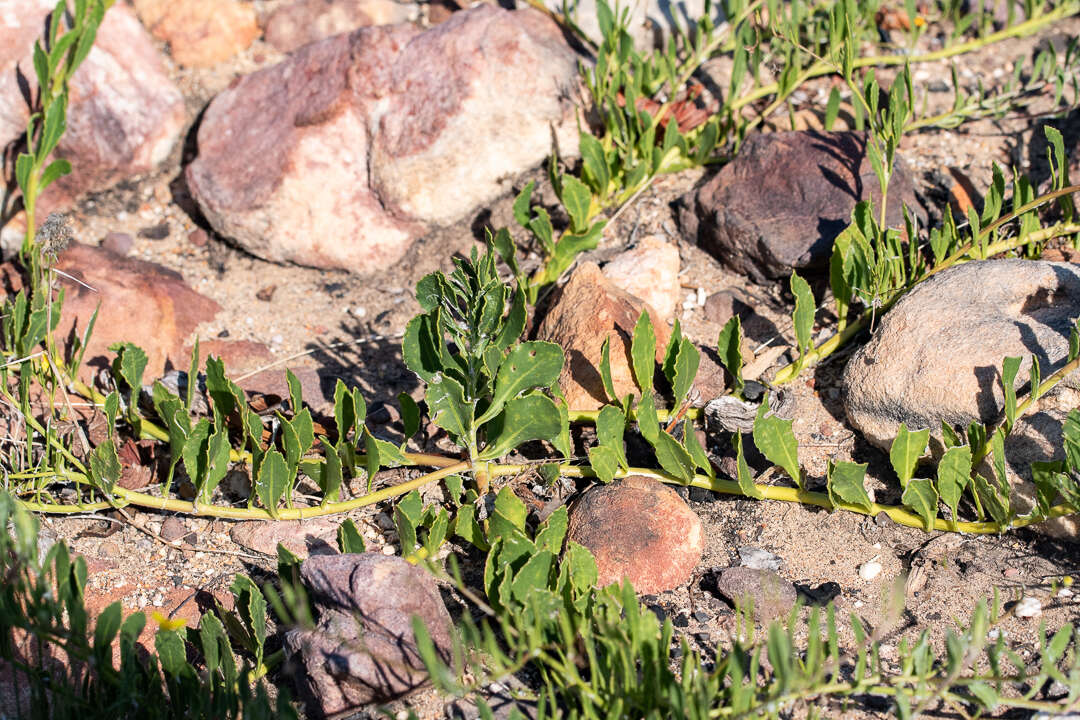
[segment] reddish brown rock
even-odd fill
[[[400,697],[424,685],[428,676],[418,652],[412,626],[414,616],[423,623],[440,655],[449,658],[451,620],[433,578],[424,570],[396,557],[368,553],[309,557],[301,566],[301,576],[319,613],[318,625],[311,631],[291,631],[286,637],[286,650],[301,658],[306,675],[309,709],[334,717],[373,702],[381,702]]]
[[[149,358],[145,377],[149,379],[162,374],[168,361],[176,368],[188,367],[189,357],[184,351],[190,336],[200,323],[211,320],[220,309],[217,303],[190,288],[179,273],[150,262],[118,255],[107,250],[75,242],[59,256],[57,268],[90,286],[93,290],[62,276],[57,276],[57,284],[65,289],[65,300],[57,337],[66,337],[74,325],[81,336],[91,316],[100,303],[100,309],[85,357],[85,363],[98,364],[113,357],[107,346],[115,342],[131,341],[143,348]]]
[[[866,133],[801,131],[755,134],[748,138],[737,157],[703,186],[684,198],[680,219],[685,236],[693,238],[720,261],[759,282],[789,276],[792,270],[815,271],[826,268],[835,237],[849,224],[852,210],[858,201],[872,198],[876,204],[880,199],[880,187],[866,154]],[[902,227],[901,203],[917,208],[913,183],[903,160],[899,158],[889,187],[887,223],[894,227]]]
[[[717,591],[738,607],[752,608],[755,617],[763,622],[787,615],[797,602],[797,593],[793,585],[771,570],[746,567],[731,567],[725,569],[715,578]]]
[[[501,180],[538,164],[550,152],[552,124],[562,131],[562,156],[576,152],[572,103],[564,97],[576,80],[576,60],[554,22],[532,10],[510,12],[482,4],[425,33],[409,25],[365,28],[305,46],[279,65],[250,74],[213,99],[198,132],[199,157],[186,169],[189,188],[215,230],[268,260],[371,273],[397,261],[430,225],[454,222],[502,192]]]
[[[299,557],[305,558],[310,555],[333,554],[337,552],[337,532],[341,522],[340,518],[317,517],[304,520],[282,521],[248,521],[237,523],[230,532],[231,540],[248,549],[276,558],[278,542]]]
[[[628,579],[639,594],[653,594],[679,587],[687,582],[703,551],[703,534],[700,520],[675,491],[655,480],[639,476],[631,476],[607,485],[593,487],[584,494],[571,510],[568,538],[588,548],[596,559],[599,574],[598,585],[602,586]]]
[[[71,81],[66,131],[55,154],[70,161],[74,172],[51,185],[40,199],[37,210],[39,223],[50,211],[65,207],[84,192],[102,190],[123,179],[152,170],[169,155],[184,124],[183,97],[167,75],[160,55],[146,31],[127,7],[117,3],[106,14],[97,34],[95,45]],[[26,93],[37,93],[36,78],[32,62],[32,49],[43,28],[45,16],[56,6],[51,0],[16,0],[5,5],[3,21],[0,25],[0,142],[6,145],[24,134],[28,115]],[[12,237],[19,223],[14,223],[5,236]]]
[[[145,26],[158,38],[168,43],[170,53],[177,64],[195,67],[207,67],[228,59],[248,47],[258,34],[255,11],[251,3],[234,0],[134,0],[135,10]]]
[[[606,278],[595,263],[585,262],[576,269],[539,328],[538,339],[560,343],[566,352],[567,362],[559,381],[560,387],[572,409],[579,410],[594,410],[605,404],[605,394],[599,370],[604,339],[611,338],[610,361],[614,388],[619,398],[628,393],[640,394],[631,371],[630,348],[633,331],[642,311],[647,308],[657,337],[656,361],[661,363],[671,331],[654,310],[638,298],[617,287]]]
[[[397,2],[393,0],[299,0],[282,6],[271,15],[266,24],[264,35],[266,41],[281,52],[290,52],[306,44],[367,26],[393,24],[415,20],[419,14],[416,4]]]
[[[603,267],[603,274],[616,286],[643,300],[656,310],[662,320],[666,321],[673,317],[679,303],[681,292],[679,273],[680,262],[678,249],[675,245],[665,242],[660,236],[647,236],[633,248],[619,254]]]

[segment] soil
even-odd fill
[[[136,238],[130,254],[178,270],[192,287],[219,302],[223,309],[214,322],[198,329],[199,337],[257,341],[268,345],[279,366],[311,367],[360,386],[371,407],[392,403],[400,391],[420,396],[419,382],[402,364],[399,341],[406,322],[419,310],[411,289],[428,272],[451,269],[451,257],[478,245],[485,227],[513,226],[508,196],[457,225],[436,231],[417,242],[407,259],[373,277],[272,264],[247,255],[213,234],[186,193],[181,167],[194,155],[196,127],[205,104],[235,77],[276,62],[281,56],[259,39],[242,55],[208,70],[174,69],[173,76],[185,94],[190,128],[185,142],[158,173],[132,180],[82,201],[72,214],[81,242],[100,243],[109,232],[125,232]],[[708,656],[724,646],[736,627],[732,609],[706,589],[710,571],[739,563],[739,548],[749,546],[773,552],[782,559],[781,576],[799,585],[809,599],[834,598],[840,619],[854,613],[875,628],[883,622],[883,599],[896,579],[907,580],[907,607],[898,626],[886,635],[885,660],[894,660],[897,641],[926,630],[939,644],[954,622],[968,617],[976,603],[999,593],[1007,608],[1023,595],[1042,598],[1045,613],[1035,621],[1005,613],[997,626],[1021,646],[1021,656],[1038,652],[1038,626],[1058,627],[1077,616],[1076,597],[1050,596],[1051,580],[1079,572],[1077,546],[1026,530],[999,537],[942,536],[895,525],[891,521],[779,502],[760,502],[693,491],[687,497],[705,525],[706,552],[688,586],[645,600],[655,611],[674,619],[678,632]],[[235,572],[264,576],[275,568],[275,560],[232,543],[229,521],[180,518],[195,536],[188,549],[169,548],[122,517],[44,517],[44,524],[92,561],[88,595],[123,600],[126,608],[176,613],[214,596],[223,598]],[[940,204],[939,177],[950,168],[963,172],[981,192],[989,186],[991,162],[1029,172],[1042,184],[1047,177],[1042,129],[1051,100],[1045,93],[1019,112],[949,130],[922,130],[905,137],[901,150],[928,200]],[[679,245],[686,296],[740,287],[762,301],[755,310],[778,329],[774,344],[791,344],[790,301],[782,284],[760,287],[728,271],[679,233],[672,203],[701,182],[706,172],[694,171],[659,179],[610,226],[592,259],[603,261],[647,234],[658,234]],[[847,426],[840,400],[839,377],[848,353],[842,351],[792,384],[797,408],[794,427],[810,483],[822,483],[827,461],[852,460],[870,463],[870,486],[881,500],[897,500],[899,492],[885,471],[889,460]],[[1073,18],[1038,36],[1008,42],[956,59],[961,82],[999,86],[1010,76],[1013,58],[1030,58],[1035,48],[1055,37],[1080,35],[1080,19]],[[719,329],[695,301],[677,313],[685,333],[705,345],[714,343]],[[375,508],[351,513],[373,550],[394,545]],[[822,108],[832,83],[822,78],[797,94],[795,108]],[[423,718],[441,716],[443,700],[428,690],[408,700]],[[949,77],[947,62],[914,67],[916,85],[932,85]],[[155,533],[168,517],[157,513],[131,511],[132,519]],[[931,89],[927,96],[929,112],[951,106],[952,94]],[[875,558],[884,568],[872,581],[859,578],[858,567]],[[1080,113],[1075,111],[1061,124],[1073,142],[1080,131]],[[139,232],[164,223],[168,236],[156,241]],[[886,716],[870,707],[845,711],[845,717]],[[534,178],[545,188],[545,173],[537,171],[515,183],[515,190]],[[201,230],[210,234],[208,243],[195,244]],[[278,3],[255,3],[265,13]],[[101,538],[111,524],[119,531]],[[772,120],[783,126],[787,113]]]

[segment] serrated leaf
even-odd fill
[[[258,478],[256,482],[256,492],[258,497],[271,516],[276,519],[278,515],[278,506],[282,497],[291,484],[288,467],[283,456],[276,450],[270,450],[264,457],[258,472]]]
[[[573,175],[564,175],[562,179],[562,193],[560,198],[570,217],[573,233],[580,233],[585,232],[589,218],[589,212],[592,199],[592,193],[586,185]]]
[[[635,417],[637,421],[639,429],[642,435],[650,444],[655,445],[660,432],[661,432],[653,394],[650,392],[645,392],[635,408]]]
[[[565,360],[564,352],[558,344],[540,341],[522,343],[514,347],[500,365],[490,407],[475,421],[477,425],[481,425],[497,415],[503,408],[507,401],[533,388],[548,388],[557,381],[562,371]]]
[[[419,407],[415,400],[408,393],[402,392],[397,397],[401,411],[404,438],[407,440],[413,436],[419,431],[421,415]]]
[[[488,444],[480,454],[479,459],[488,460],[500,457],[526,442],[537,440],[553,441],[559,434],[562,428],[560,412],[553,401],[544,395],[535,394],[512,399],[506,405],[503,411],[486,425]]]
[[[484,534],[475,518],[475,506],[466,503],[459,508],[453,522],[453,533],[481,550],[486,551],[489,547]]]
[[[612,482],[619,468],[619,462],[613,449],[609,447],[601,446],[595,446],[588,449],[589,462],[598,479],[605,484]]]
[[[793,272],[790,279],[790,287],[795,299],[795,307],[792,317],[798,346],[801,356],[812,344],[812,333],[816,309],[812,292],[808,283],[796,273]]]
[[[738,397],[742,396],[744,385],[742,373],[743,361],[741,353],[742,334],[741,321],[739,315],[734,315],[725,325],[718,337],[718,351],[720,362],[733,379],[733,394]]]
[[[624,469],[628,468],[628,462],[625,454],[624,439],[626,420],[624,413],[615,406],[607,405],[599,411],[596,422],[597,439],[600,446],[610,449],[613,453],[620,467]]]
[[[174,677],[178,676],[187,668],[186,651],[184,643],[177,632],[162,629],[158,631],[155,637],[155,647],[158,659],[162,669],[166,674]]]
[[[517,498],[510,486],[504,486],[499,492],[496,497],[494,510],[489,521],[489,538],[492,542],[497,539],[504,539],[515,535],[524,537],[524,531],[527,514],[527,509],[523,502]]]
[[[472,409],[464,397],[464,390],[459,382],[445,375],[439,375],[430,381],[425,395],[432,421],[447,431],[454,439],[464,439],[472,424]]]
[[[902,501],[904,505],[910,508],[923,520],[924,528],[927,532],[932,530],[937,516],[938,500],[938,494],[930,479],[919,478],[909,480],[902,496]]]
[[[556,554],[561,551],[568,529],[569,519],[567,510],[565,506],[560,506],[539,526],[535,538],[535,543],[538,549],[546,549]]]
[[[504,321],[502,328],[493,344],[494,348],[501,352],[518,341],[524,330],[527,320],[527,301],[523,288],[519,287],[513,293],[511,307]]]
[[[988,480],[980,474],[976,474],[973,479],[974,488],[982,507],[991,517],[994,521],[1004,527],[1008,520],[1009,512],[1008,499],[1002,495],[1001,491],[995,482]]]
[[[548,212],[543,208],[539,206],[536,210],[536,215],[528,222],[528,228],[534,235],[540,243],[545,253],[549,255],[553,254],[555,250],[555,243],[553,237],[554,230]]]
[[[951,516],[954,522],[957,518],[957,507],[964,491],[970,481],[972,461],[972,456],[970,448],[965,446],[957,446],[946,450],[938,464],[937,491],[941,499],[951,511]]]
[[[756,446],[769,461],[783,469],[795,482],[798,488],[802,488],[802,480],[798,456],[798,445],[792,429],[792,422],[775,416],[770,413],[767,396],[759,408],[753,425],[753,438]]]
[[[568,569],[568,574],[572,585],[578,592],[585,592],[594,588],[598,581],[598,569],[594,558],[587,548],[572,541],[567,541],[567,546],[563,556],[563,563]]]
[[[742,433],[735,432],[734,438],[736,453],[737,482],[743,494],[754,499],[763,499],[764,495],[756,486],[745,458]]]
[[[603,148],[599,141],[591,133],[584,132],[580,133],[580,151],[584,163],[585,177],[590,183],[596,195],[601,198],[605,197],[610,180],[610,175],[607,162]]]
[[[1068,413],[1063,424],[1063,432],[1066,466],[1070,472],[1080,473],[1080,410],[1074,409]]]
[[[402,356],[406,367],[426,382],[430,382],[433,376],[442,369],[437,323],[428,315],[418,315],[411,319],[407,324],[402,340]]]
[[[549,582],[549,576],[554,563],[555,556],[551,551],[545,549],[538,552],[530,557],[524,565],[514,576],[511,588],[512,597],[517,601],[524,604],[528,599],[529,595],[539,590],[547,589]]]
[[[366,552],[366,546],[358,529],[352,519],[346,519],[339,527],[337,533],[337,542],[340,553],[353,553],[357,554]]]
[[[516,197],[513,206],[513,213],[516,221],[522,228],[529,228],[530,212],[529,213],[531,196],[535,186],[535,181],[530,181],[521,191]]]
[[[1002,374],[1002,382],[1005,401],[1006,433],[1012,428],[1015,422],[1017,407],[1017,399],[1015,387],[1015,380],[1021,365],[1021,357],[1007,357],[1003,359]]]
[[[208,468],[208,444],[210,432],[210,424],[209,419],[204,417],[199,420],[191,430],[183,447],[182,456],[184,467],[190,479],[197,489],[205,482],[206,475]]]
[[[679,349],[675,364],[675,377],[672,385],[676,408],[682,404],[690,390],[696,377],[700,361],[700,354],[694,343],[687,338],[683,338],[679,345]]]
[[[619,399],[614,390],[610,360],[610,343],[611,337],[607,336],[602,343],[601,352],[600,373],[603,386],[609,399],[618,401]]]
[[[835,464],[830,463],[827,474],[827,488],[830,499],[835,502],[837,498],[844,502],[855,506],[869,513],[873,507],[864,485],[867,463],[840,462]]]
[[[908,430],[905,423],[901,423],[897,435],[892,444],[890,451],[890,458],[892,466],[900,479],[901,487],[906,487],[908,482],[914,475],[916,465],[925,452],[929,438],[929,429],[912,432]]]
[[[336,502],[339,496],[343,478],[342,462],[336,449],[328,443],[323,446],[325,461],[320,464],[318,475],[314,478],[322,491],[323,497],[322,503]]]
[[[108,439],[95,447],[90,456],[89,461],[92,480],[105,494],[111,494],[122,473],[122,469],[113,439]]]
[[[142,391],[142,377],[148,362],[146,354],[141,348],[131,343],[113,343],[108,350],[119,353],[113,364],[113,369],[124,381],[132,392],[136,394]]]
[[[694,461],[687,450],[670,433],[660,429],[656,440],[653,444],[659,464],[664,471],[688,485],[693,479],[695,467]]]
[[[635,380],[644,395],[653,388],[653,377],[655,369],[655,362],[656,340],[651,320],[647,312],[643,310],[635,326],[632,339],[631,352],[632,368]]]

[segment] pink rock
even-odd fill
[[[298,0],[281,7],[272,14],[266,24],[264,35],[266,41],[281,52],[290,52],[309,43],[367,26],[401,23],[416,19],[418,12],[417,5],[389,0]]]
[[[532,10],[510,12],[486,5],[456,15],[452,20],[424,33],[409,25],[368,28],[308,45],[280,64],[245,77],[210,103],[198,134],[199,156],[187,169],[188,186],[214,228],[265,259],[370,273],[397,261],[430,225],[455,221],[502,192],[501,180],[538,164],[550,150],[552,123],[577,137],[566,89],[576,81],[575,58],[554,23]],[[567,141],[561,145],[563,156],[577,148]]]
[[[74,171],[47,188],[37,207],[39,223],[49,211],[69,205],[73,199],[85,192],[102,190],[125,178],[152,170],[169,155],[184,125],[183,97],[164,71],[162,60],[149,35],[128,8],[119,3],[108,11],[98,31],[96,44],[71,80],[67,130],[55,154],[70,161]],[[5,4],[0,30],[0,142],[6,144],[19,138],[25,131],[28,114],[24,81],[32,94],[38,91],[32,60],[32,47],[42,31],[45,16],[56,6],[52,0],[15,0]]]
[[[171,56],[181,66],[207,67],[228,59],[248,47],[258,34],[255,11],[251,3],[232,0],[134,0],[136,11],[146,26],[155,36],[168,43]]]
[[[674,316],[680,299],[680,285],[678,276],[680,264],[678,248],[657,236],[648,236],[631,249],[621,253],[603,267],[603,274],[616,286],[645,301],[666,321]]]
[[[596,558],[599,586],[620,582],[626,577],[639,594],[654,594],[678,587],[687,582],[703,551],[703,534],[700,520],[676,492],[655,480],[641,476],[631,476],[607,485],[593,487],[584,494],[571,510],[568,538],[588,548]]]

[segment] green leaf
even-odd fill
[[[347,519],[338,527],[337,538],[338,547],[341,553],[353,553],[357,554],[366,552],[366,547],[362,537],[358,529],[352,519]]]
[[[653,444],[659,464],[664,471],[680,480],[685,484],[689,484],[693,480],[695,468],[694,462],[688,451],[668,432],[661,430]]]
[[[675,403],[674,407],[678,408],[685,399],[691,388],[696,377],[700,361],[700,354],[694,343],[687,338],[683,338],[679,345],[679,349],[675,364],[675,378],[672,386],[674,395]]]
[[[560,506],[539,526],[535,538],[535,543],[538,549],[547,549],[556,554],[561,552],[564,540],[568,530],[568,512],[565,506]]]
[[[44,190],[56,180],[72,172],[72,167],[69,161],[63,158],[59,158],[50,163],[45,169],[39,181],[38,188],[39,192]]]
[[[107,606],[97,619],[94,631],[94,652],[97,657],[112,665],[112,657],[111,646],[120,628],[122,617],[121,601],[116,601]]]
[[[263,505],[268,511],[272,517],[277,518],[278,505],[282,497],[289,488],[291,484],[289,473],[284,457],[276,450],[270,450],[265,456],[259,469],[258,478],[256,482],[256,493]]]
[[[34,158],[30,155],[26,153],[20,153],[16,159],[15,171],[17,183],[20,189],[24,194],[29,185],[31,174],[34,168]]]
[[[445,375],[440,375],[429,382],[426,392],[426,398],[432,421],[447,431],[458,442],[468,437],[468,432],[473,425],[471,405],[466,402],[462,385],[457,381]]]
[[[1063,424],[1063,431],[1066,466],[1071,473],[1080,473],[1080,410],[1073,409],[1068,414]]]
[[[734,315],[725,325],[718,336],[718,352],[721,364],[733,378],[733,394],[738,397],[742,396],[744,385],[742,373],[743,361],[741,353],[742,336],[741,321],[739,315]]]
[[[1017,400],[1015,382],[1021,363],[1021,357],[1007,357],[1003,359],[1002,380],[1005,402],[1006,432],[1009,432],[1015,423],[1017,407]]]
[[[205,482],[206,475],[208,468],[208,443],[210,431],[210,420],[204,417],[199,420],[191,430],[183,447],[182,456],[184,467],[190,479],[197,489]]]
[[[508,313],[501,330],[493,345],[496,350],[501,351],[512,345],[522,336],[527,320],[527,299],[523,289],[519,286],[513,293],[511,308]]]
[[[783,469],[801,489],[803,485],[798,458],[798,445],[792,429],[792,422],[772,415],[766,397],[759,408],[753,427],[753,438],[756,446],[769,461]]]
[[[938,507],[938,494],[930,479],[910,479],[902,495],[902,502],[922,518],[925,530],[929,532],[933,529]]]
[[[562,179],[562,192],[560,199],[567,210],[571,220],[571,225],[573,232],[580,233],[586,230],[589,217],[589,211],[592,198],[592,194],[587,186],[577,178],[572,175],[564,175]]]
[[[612,482],[616,473],[619,469],[619,463],[613,448],[602,446],[595,446],[588,449],[589,462],[598,479],[605,484]]]
[[[471,504],[465,504],[459,508],[453,522],[453,533],[485,552],[489,547],[483,532],[475,518],[475,507]]]
[[[954,522],[957,518],[957,507],[964,491],[970,481],[972,461],[972,454],[970,448],[965,446],[956,446],[946,450],[938,464],[937,491],[941,499],[951,511],[951,516]]]
[[[701,470],[711,479],[716,479],[716,473],[708,456],[698,437],[697,433],[689,420],[684,423],[684,443],[687,450],[693,460],[696,467]]]
[[[318,475],[314,478],[323,493],[323,504],[337,501],[343,480],[342,462],[336,449],[328,443],[323,443],[325,461],[319,467]]]
[[[186,653],[184,642],[176,631],[160,629],[155,636],[155,647],[162,670],[168,675],[174,677],[178,676],[187,668]]]
[[[989,513],[993,520],[1004,528],[1008,521],[1009,515],[1008,498],[1004,496],[997,484],[988,480],[980,474],[976,474],[973,479],[975,491],[984,510]]]
[[[553,441],[561,431],[560,413],[554,402],[544,395],[536,394],[512,399],[506,405],[502,412],[486,425],[488,444],[478,457],[482,460],[488,460],[500,457],[526,442],[537,440]]]
[[[407,392],[401,392],[397,397],[401,409],[403,432],[406,441],[413,436],[419,431],[420,425],[421,415],[419,407],[415,400]]]
[[[334,395],[334,411],[335,421],[338,432],[339,441],[345,442],[351,430],[355,427],[360,427],[355,415],[355,411],[350,393],[344,382],[339,378],[336,383]]]
[[[548,588],[550,572],[554,564],[555,556],[550,550],[541,550],[530,557],[524,565],[515,575],[511,586],[512,598],[521,603],[526,603],[530,594],[540,590],[544,590]]]
[[[764,499],[764,494],[757,488],[745,458],[742,434],[735,432],[734,437],[736,451],[737,481],[742,493],[748,497],[756,499]]]
[[[632,368],[636,382],[643,394],[651,390],[653,386],[653,377],[655,369],[655,361],[656,341],[651,320],[647,312],[643,310],[635,326],[631,346]]]
[[[618,401],[619,399],[614,390],[610,360],[610,343],[611,337],[609,336],[604,339],[601,350],[600,374],[605,392],[610,400]]]
[[[802,356],[812,344],[812,333],[815,315],[816,307],[811,289],[808,283],[796,273],[793,272],[790,279],[790,287],[795,299],[795,308],[792,316],[798,347]]]
[[[528,228],[534,235],[540,243],[545,253],[550,255],[554,253],[555,249],[555,243],[553,237],[554,230],[547,211],[542,206],[536,209],[536,215],[529,221]]]
[[[90,456],[89,461],[92,480],[105,494],[111,494],[122,473],[122,469],[113,439],[108,439],[95,447]]]
[[[650,392],[645,392],[636,407],[635,414],[639,429],[642,435],[650,444],[655,446],[658,437],[661,432],[653,394]]]
[[[912,478],[919,459],[924,455],[929,439],[929,429],[910,432],[907,428],[905,423],[901,423],[897,435],[892,444],[890,452],[890,461],[900,480],[901,486],[906,488],[908,481]]]
[[[535,187],[535,181],[530,181],[521,191],[516,197],[513,206],[513,212],[515,219],[520,226],[527,229],[529,227],[530,213],[530,202],[532,193]],[[506,260],[505,255],[502,259]],[[496,247],[498,250],[498,243]]]
[[[624,441],[624,436],[626,424],[626,415],[615,406],[606,405],[599,411],[596,422],[597,439],[600,446],[611,450],[620,467],[627,470],[628,462],[625,454]]]
[[[827,488],[830,499],[835,503],[837,499],[860,508],[869,513],[872,509],[872,503],[864,486],[867,463],[840,462],[834,464],[830,462],[827,473]]]
[[[603,148],[598,139],[590,133],[582,132],[580,136],[580,149],[584,164],[585,177],[598,197],[603,198],[606,194],[610,179],[610,175],[607,162]]]
[[[564,352],[558,344],[547,342],[536,341],[522,343],[513,348],[500,365],[496,379],[491,405],[474,423],[478,426],[488,421],[500,412],[508,400],[534,388],[548,388],[557,381],[562,371],[565,360]]]
[[[129,342],[115,343],[109,346],[109,350],[119,353],[113,363],[113,371],[121,377],[133,393],[141,392],[143,374],[148,363],[148,359],[144,351],[139,347]]]
[[[440,350],[441,344],[437,328],[437,321],[428,315],[417,315],[408,322],[402,339],[402,356],[406,367],[426,382],[430,382],[435,374],[442,370]]]
[[[527,509],[523,502],[517,498],[510,486],[504,486],[496,496],[495,505],[489,524],[489,536],[491,541],[516,535],[523,536],[527,514]]]

